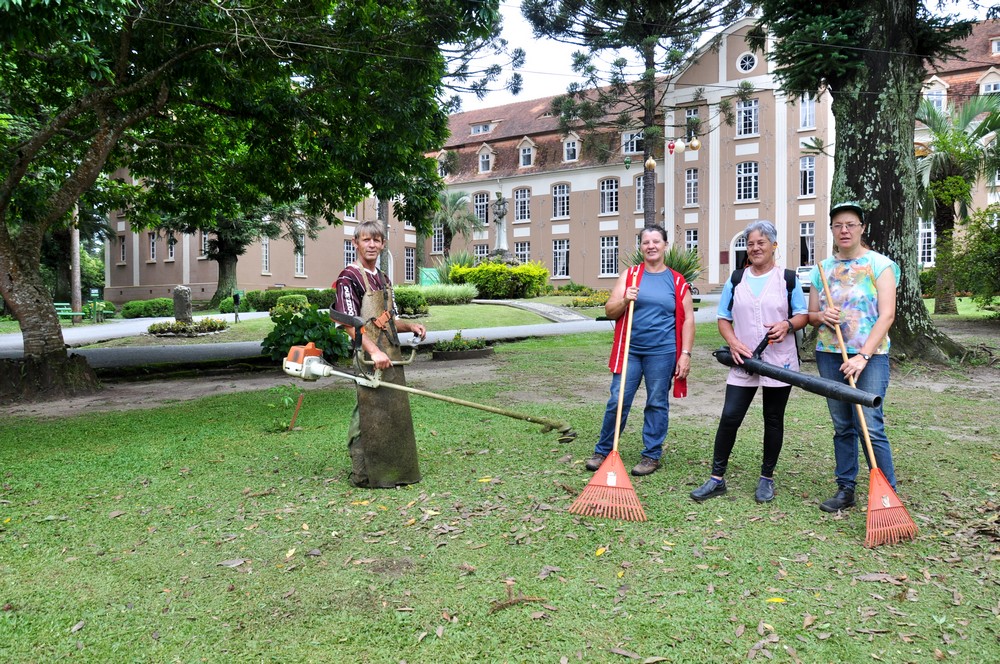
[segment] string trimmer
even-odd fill
[[[559,433],[558,443],[568,443],[575,439],[576,434],[566,422],[519,413],[491,406],[476,403],[407,386],[381,381],[381,370],[375,368],[370,361],[364,360],[360,342],[364,324],[362,319],[331,310],[331,317],[337,322],[352,326],[356,331],[352,348],[356,373],[350,373],[339,370],[322,358],[323,351],[310,342],[304,346],[292,346],[283,362],[283,370],[288,374],[311,382],[322,377],[335,376],[349,379],[362,386],[370,388],[387,388],[443,401],[457,405],[473,408],[541,425],[543,434],[553,430]],[[409,359],[395,364],[409,364],[414,359],[416,348],[412,347]]]

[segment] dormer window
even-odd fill
[[[642,131],[635,131],[633,132],[624,132],[622,135],[622,139],[623,153],[628,154],[632,154],[643,153],[644,149],[644,139]]]
[[[991,55],[1000,55],[1000,38],[991,40]]]
[[[473,124],[471,127],[471,134],[474,135],[490,133],[494,127],[493,123],[481,123],[477,124]]]
[[[570,133],[563,141],[563,162],[574,162],[578,160],[579,156],[579,136],[574,133]]]
[[[491,153],[482,153],[479,157],[479,172],[490,172],[492,164]]]
[[[980,94],[991,94],[1000,93],[1000,70],[996,67],[992,67],[982,74],[976,81],[979,87]]]
[[[518,146],[518,164],[520,168],[530,167],[534,165],[535,143],[528,137],[524,137]]]

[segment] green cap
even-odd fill
[[[845,201],[831,206],[830,213],[831,220],[837,213],[845,211],[851,211],[857,214],[862,224],[865,224],[865,210],[858,201]]]

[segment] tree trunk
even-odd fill
[[[890,333],[893,356],[945,361],[948,356],[960,357],[964,350],[935,327],[921,298],[917,260],[917,226],[918,194],[913,145],[915,116],[924,74],[918,59],[909,56],[914,47],[910,35],[915,34],[915,10],[911,2],[887,3],[887,15],[873,19],[883,23],[871,28],[868,41],[861,39],[872,49],[864,52],[865,68],[844,87],[833,91],[833,111],[837,128],[837,145],[832,201],[857,200],[874,207],[866,215],[868,238],[873,249],[892,258],[901,268],[895,321]]]
[[[955,214],[954,205],[935,200],[935,222],[936,246],[935,269],[935,314],[957,314],[953,268],[953,230],[955,226]]]
[[[643,47],[643,55],[645,68],[650,80],[645,83],[643,90],[643,116],[644,134],[643,173],[643,211],[644,227],[656,226],[656,174],[655,169],[646,169],[645,162],[651,157],[655,158],[655,145],[663,142],[658,139],[660,133],[651,130],[656,127],[656,94],[657,90],[655,82],[655,42],[650,42]]]
[[[218,266],[218,276],[217,289],[213,295],[209,303],[209,308],[218,308],[223,299],[231,296],[237,287],[237,272],[238,256],[229,254],[225,255],[219,254],[216,258]]]

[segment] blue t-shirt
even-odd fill
[[[668,269],[658,273],[643,272],[634,309],[629,354],[644,355],[671,355],[675,353],[676,298],[672,272]]]

